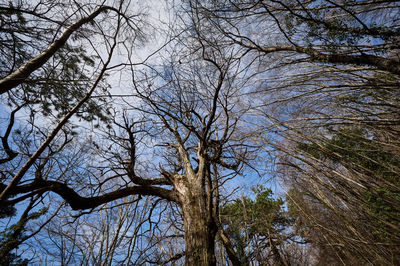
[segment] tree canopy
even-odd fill
[[[1,264],[53,263],[90,265],[94,264],[281,265],[398,265],[400,261],[400,144],[399,140],[400,108],[400,1],[307,0],[229,1],[184,0],[162,2],[157,8],[152,1],[32,1],[19,0],[0,3],[0,136],[0,219]]]

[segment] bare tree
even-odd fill
[[[77,263],[85,265],[106,265],[121,264],[126,265],[139,264],[146,259],[147,251],[153,248],[150,241],[145,244],[143,239],[147,236],[151,237],[154,233],[151,229],[146,229],[151,221],[153,213],[154,207],[149,198],[141,207],[142,202],[134,197],[127,197],[127,198],[117,201],[117,205],[110,208],[107,204],[100,209],[93,212],[94,215],[85,214],[78,217],[72,217],[67,210],[60,212],[40,234],[36,235],[34,240],[30,243],[25,243],[26,249],[37,250],[42,255],[32,261],[39,263],[44,261],[66,265],[73,263]],[[39,243],[39,247],[33,247],[34,243]]]

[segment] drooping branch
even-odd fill
[[[377,68],[379,70],[389,72],[396,75],[400,75],[400,63],[394,60],[373,55],[369,54],[353,55],[342,54],[336,53],[323,53],[315,49],[310,48],[306,48],[298,46],[285,46],[267,47],[263,47],[256,45],[250,45],[239,42],[242,46],[250,49],[259,51],[263,53],[268,54],[278,52],[296,52],[302,54],[308,55],[312,61],[327,63],[353,65],[365,65]]]

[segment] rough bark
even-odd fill
[[[182,205],[182,209],[184,217],[185,242],[186,248],[186,261],[185,265],[208,265],[216,265],[215,248],[215,239],[217,231],[215,223],[208,213],[207,209],[200,195],[190,195],[190,193],[186,196],[187,200]]]
[[[206,171],[200,171],[205,166],[199,167],[199,171],[195,172],[191,166],[188,160],[185,169],[186,176],[175,175],[174,180],[174,186],[178,201],[182,211],[184,220],[185,242],[185,254],[186,260],[185,265],[203,265],[207,266],[212,265],[216,265],[215,248],[215,240],[217,232],[217,228],[210,205],[207,199],[209,195],[205,188],[204,176]],[[181,158],[188,159],[185,151],[181,150]],[[204,157],[198,156],[202,159],[198,161],[200,165],[204,164]]]

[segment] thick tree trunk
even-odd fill
[[[182,203],[182,209],[184,217],[185,242],[186,248],[186,265],[216,265],[215,250],[215,239],[217,231],[216,225],[209,212],[204,200],[200,197],[188,196],[187,201]]]

